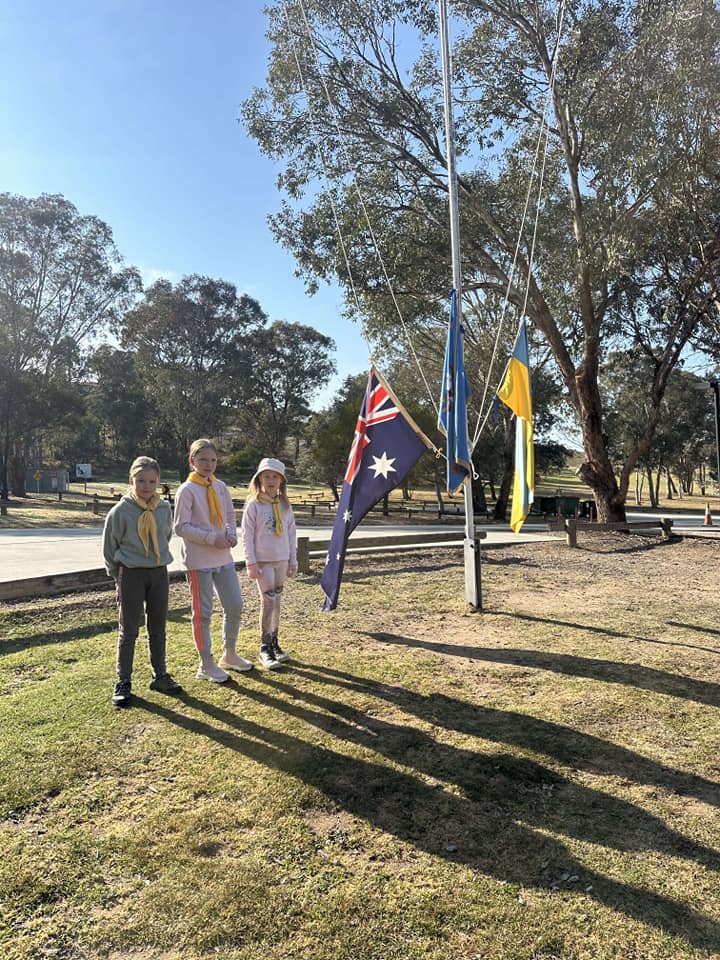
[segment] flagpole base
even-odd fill
[[[482,612],[482,594],[480,548],[480,539],[464,539],[465,598],[470,612]]]

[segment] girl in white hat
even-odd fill
[[[261,635],[260,662],[268,669],[277,669],[290,657],[281,649],[278,639],[278,632],[281,596],[286,578],[295,576],[297,569],[295,518],[287,495],[287,484],[284,464],[278,459],[265,457],[260,463],[249,485],[247,499],[242,518],[241,531],[248,577],[256,581],[260,598],[260,621]]]

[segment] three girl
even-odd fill
[[[128,492],[109,512],[104,522],[103,553],[107,573],[115,579],[119,619],[116,666],[117,680],[112,698],[113,706],[126,707],[131,701],[131,683],[135,646],[140,627],[146,621],[152,677],[149,688],[167,693],[178,693],[182,688],[166,670],[166,625],[169,589],[167,566],[173,559],[169,549],[169,543],[172,527],[172,515],[169,503],[156,492],[160,481],[160,468],[156,460],[141,455],[130,466]]]
[[[252,669],[252,664],[237,654],[236,647],[243,604],[242,597],[231,549],[237,544],[237,525],[231,497],[226,485],[214,476],[218,459],[216,448],[210,440],[198,439],[191,445],[189,459],[191,471],[187,479],[176,491],[174,531],[182,539],[181,560],[186,568],[191,595],[191,611],[193,636],[200,660],[196,678],[221,683],[229,679],[228,670],[245,671]],[[211,622],[213,607],[213,591],[217,594],[223,611],[222,629],[223,653],[220,662],[216,663],[212,653]]]
[[[260,598],[260,622],[261,634],[260,661],[267,669],[277,669],[290,658],[282,649],[278,640],[279,619],[281,598],[286,578],[295,576],[297,570],[295,518],[288,498],[284,463],[274,458],[263,458],[250,483],[241,528],[248,577],[256,581]]]

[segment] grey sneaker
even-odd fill
[[[118,681],[115,686],[112,701],[113,706],[118,708],[128,706],[132,698],[130,681]]]
[[[204,666],[203,664],[200,665],[196,674],[196,678],[207,680],[218,683],[223,683],[229,680],[229,674],[213,662]]]
[[[149,684],[149,689],[165,693],[178,693],[182,692],[182,687],[180,683],[175,680],[168,672],[154,677]]]
[[[263,644],[260,649],[259,658],[261,664],[269,670],[275,670],[280,668],[281,664],[275,659],[273,647],[269,644]]]
[[[226,651],[220,661],[218,665],[221,669],[228,670],[233,670],[241,672],[245,672],[251,670],[253,666],[251,662],[239,656],[236,652]]]

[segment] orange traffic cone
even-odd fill
[[[706,509],[704,519],[704,526],[712,526],[712,519],[709,502],[707,502]]]

